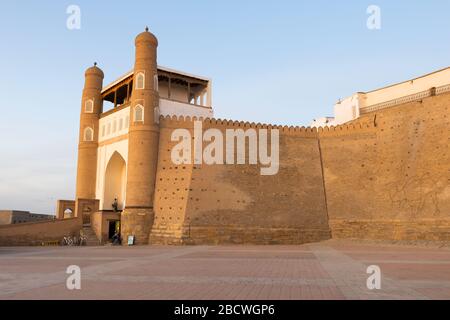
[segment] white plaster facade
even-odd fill
[[[127,134],[129,126],[130,106],[100,119],[99,124],[100,131],[99,138],[99,142],[101,142]]]
[[[357,119],[364,111],[369,112],[386,107],[392,106],[426,97],[432,94],[432,89],[435,88],[437,94],[450,91],[450,67],[449,67],[420,77],[378,89],[367,92],[360,92],[355,94],[336,103],[334,107],[334,117],[318,118],[311,123],[311,127],[335,126]]]
[[[159,106],[160,110],[160,114],[164,116],[168,115],[173,116],[171,115],[182,116],[190,116],[191,118],[195,116],[198,118],[200,117],[207,118],[213,118],[213,112],[212,108],[206,107],[205,106],[188,104],[166,99],[160,99],[160,104]]]
[[[114,190],[120,190],[120,192],[116,192],[115,196],[119,199],[119,208],[123,208],[125,204],[126,194],[126,166],[128,159],[128,139],[124,139],[119,141],[99,146],[97,160],[96,198],[100,200],[100,208],[103,210],[112,210],[112,201],[115,199],[109,196],[113,190],[109,187],[113,187]],[[125,163],[125,172],[120,172],[121,182],[118,178],[118,175],[114,175],[113,181],[114,186],[107,187],[107,185],[111,185],[111,183],[106,183],[107,178],[106,175],[107,168],[110,163],[112,158],[115,153],[119,154]]]

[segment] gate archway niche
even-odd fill
[[[122,156],[118,152],[114,152],[110,159],[106,168],[105,175],[104,189],[103,206],[103,210],[113,210],[113,203],[115,198],[117,198],[118,204],[118,209],[121,210],[124,208],[125,193],[126,187],[126,163]]]

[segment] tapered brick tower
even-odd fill
[[[129,235],[135,235],[135,244],[147,244],[150,230],[153,223],[154,215],[153,205],[155,185],[159,135],[159,126],[155,117],[155,111],[159,106],[159,98],[157,88],[157,50],[158,42],[156,37],[147,30],[138,35],[135,40],[136,50],[132,93],[131,99],[127,175],[126,196],[126,204],[121,219],[122,236],[125,244]]]
[[[85,73],[85,83],[82,95],[79,136],[78,156],[76,191],[76,198],[89,199],[96,199],[96,193],[97,150],[98,146],[99,119],[103,106],[103,101],[101,93],[103,82],[104,74],[101,69],[95,65],[87,69]]]

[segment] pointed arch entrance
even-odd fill
[[[114,152],[110,159],[106,168],[105,174],[103,204],[103,210],[112,210],[113,208],[112,204],[113,204],[115,199],[117,199],[118,205],[118,209],[121,210],[124,208],[125,193],[126,187],[126,163],[122,156],[118,152]]]

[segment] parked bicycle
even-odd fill
[[[64,237],[63,240],[63,245],[68,246],[73,246],[74,244],[74,238],[76,237],[71,238],[73,237]]]
[[[77,236],[72,237],[68,236],[63,238],[62,245],[65,246],[85,246],[87,243],[87,237],[83,236],[85,235],[80,235],[80,237],[75,237]]]

